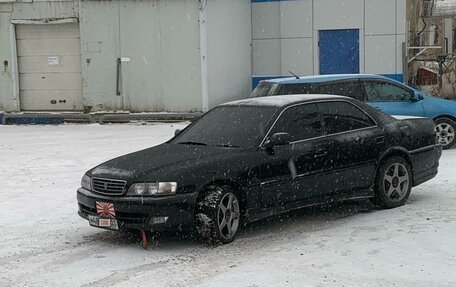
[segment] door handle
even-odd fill
[[[411,135],[410,134],[410,128],[407,126],[400,126],[399,128],[402,134],[402,135],[407,136]]]
[[[327,155],[327,153],[328,153],[326,149],[322,148],[315,150],[314,155],[315,159],[317,157],[321,157]]]
[[[119,96],[121,95],[121,86],[120,88],[121,82],[121,65],[122,61],[121,58],[117,58],[117,66],[116,83],[116,95]]]

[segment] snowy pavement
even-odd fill
[[[182,128],[186,124],[130,125],[0,126],[0,286],[256,286],[456,286],[456,150],[444,151],[438,177],[414,189],[406,206],[391,210],[374,210],[366,202],[346,203],[332,207],[303,210],[257,223],[243,229],[233,244],[217,247],[209,247],[192,240],[179,237],[161,237],[157,246],[144,251],[136,239],[114,232],[89,227],[88,223],[77,215],[76,190],[85,171],[95,165],[115,156],[159,144],[172,136],[175,129]]]

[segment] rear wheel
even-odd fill
[[[435,127],[437,139],[437,141],[441,144],[443,149],[448,149],[452,148],[456,144],[455,135],[456,127],[456,123],[452,120],[448,118],[439,118],[434,121],[435,123]]]
[[[410,166],[406,160],[399,156],[395,156],[386,160],[380,167],[377,174],[375,186],[375,197],[371,201],[376,205],[383,208],[394,208],[405,204],[410,194],[412,185],[412,175]]]
[[[196,229],[198,233],[204,240],[213,244],[221,243],[224,244],[229,243],[233,241],[238,230],[240,223],[241,214],[240,207],[240,203],[235,192],[228,187],[224,186],[222,187],[213,187],[207,191],[197,204],[196,223]]]

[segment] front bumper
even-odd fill
[[[164,231],[187,230],[192,228],[194,220],[194,214],[197,197],[197,193],[180,194],[164,197],[152,197],[148,198],[117,196],[110,196],[97,194],[80,187],[77,192],[77,198],[79,209],[78,214],[88,221],[88,215],[97,215],[96,208],[96,201],[113,203],[114,205],[116,216],[120,229],[140,229],[156,231]],[[166,222],[155,224],[150,221],[155,217],[167,217]]]

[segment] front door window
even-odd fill
[[[318,110],[316,104],[307,104],[286,109],[277,121],[274,126],[269,135],[280,132],[285,132],[291,134],[291,141],[294,142],[308,139],[321,136],[323,133],[320,121]]]
[[[398,86],[389,83],[379,82],[365,82],[365,89],[367,100],[373,102],[407,102],[411,101],[412,96],[411,92]]]
[[[364,84],[365,94],[367,103],[384,112],[390,115],[424,116],[424,109],[422,101],[413,101],[413,92],[399,84],[396,84],[385,81],[366,81]]]

